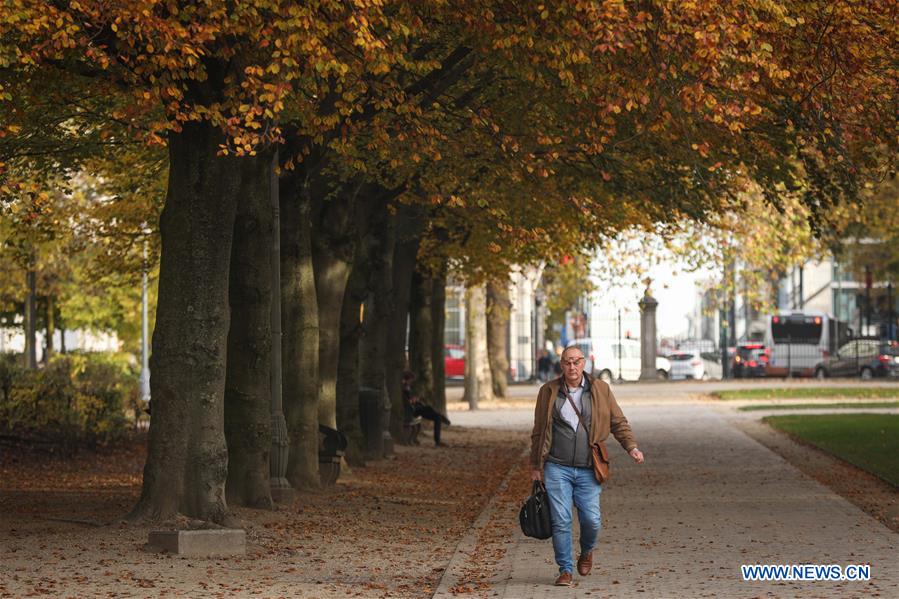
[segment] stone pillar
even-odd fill
[[[648,287],[644,296],[639,303],[641,314],[641,368],[640,381],[657,380],[658,376],[656,364],[656,349],[657,345],[656,324],[656,311],[658,303],[650,294]]]

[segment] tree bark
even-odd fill
[[[287,170],[280,180],[280,219],[281,263],[283,404],[290,440],[287,479],[296,490],[319,487],[318,458],[319,328],[311,244],[311,200],[301,172]]]
[[[316,293],[319,310],[319,388],[318,415],[319,423],[332,428],[337,428],[336,413],[336,388],[340,338],[340,320],[344,294],[351,264],[324,253],[315,255],[314,266]]]
[[[413,393],[429,404],[433,405],[434,385],[433,374],[433,338],[435,333],[432,318],[432,308],[433,280],[416,268],[411,284],[410,305],[409,358],[410,369],[416,376],[413,386]]]
[[[509,297],[509,282],[507,277],[496,281],[490,281],[487,285],[487,353],[491,374],[493,394],[497,397],[506,397],[509,368],[508,351],[508,330],[511,305]]]
[[[340,324],[343,301],[355,251],[356,237],[354,222],[355,194],[328,201],[322,200],[316,202],[313,218],[315,233],[312,242],[315,283],[319,314],[319,372],[320,392],[318,406],[320,423],[333,428],[337,428],[336,406],[337,402],[336,388],[340,341]]]
[[[37,369],[36,332],[36,272],[30,267],[26,273],[26,296],[24,322],[25,342],[24,355],[26,369]]]
[[[152,416],[142,492],[132,516],[165,519],[179,512],[197,519],[222,522],[226,516],[225,483],[228,459],[223,426],[223,415],[227,338],[230,320],[228,288],[234,221],[244,172],[252,161],[216,155],[224,139],[218,129],[206,122],[184,124],[182,130],[169,135],[169,173],[167,197],[160,221],[162,244],[158,301],[151,362]]]
[[[433,286],[431,304],[433,333],[431,341],[432,345],[433,393],[432,406],[443,413],[447,413],[445,376],[445,314],[447,274],[444,268],[432,280]]]
[[[352,271],[349,277],[342,307],[340,326],[340,340],[336,387],[337,401],[337,428],[347,436],[348,444],[346,458],[349,465],[364,465],[363,442],[360,420],[359,389],[360,381],[359,359],[362,324],[360,318],[362,305],[367,293],[367,273],[362,261],[361,252],[357,252]]]
[[[424,222],[422,208],[415,206],[401,206],[397,213],[396,238],[393,260],[393,272],[392,301],[388,323],[385,358],[385,371],[386,383],[391,406],[391,433],[396,441],[401,440],[403,416],[402,389],[402,373],[407,368],[406,349],[409,309],[409,301],[413,275]]]
[[[43,362],[48,363],[50,358],[52,358],[54,351],[55,319],[55,303],[53,295],[46,297],[46,317],[45,321],[46,329],[46,351]]]
[[[366,438],[366,458],[373,459],[382,458],[390,449],[384,445],[385,436],[390,426],[391,405],[386,383],[386,363],[385,356],[393,281],[393,262],[395,243],[395,218],[384,210],[376,213],[373,220],[369,258],[370,281],[368,294],[364,303],[363,331],[360,346],[360,387],[378,395],[378,414],[363,413],[361,423],[363,430],[370,431],[379,430],[379,435]],[[367,421],[368,417],[377,417],[378,424]]]
[[[271,414],[272,321],[271,306],[272,297],[271,256],[273,237],[273,216],[270,197],[272,159],[270,152],[261,152],[257,156],[247,159],[246,178],[241,182],[240,199],[235,221],[231,261],[229,293],[231,317],[228,339],[227,368],[224,399],[225,432],[228,449],[228,472],[226,494],[229,502],[252,507],[271,509],[272,505],[270,486]]]
[[[481,284],[476,286],[468,286],[465,293],[466,305],[466,338],[465,389],[464,396],[471,410],[477,409],[482,402],[493,400],[491,376],[487,355],[486,310],[486,295],[485,286]]]

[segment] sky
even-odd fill
[[[653,297],[659,302],[656,321],[658,337],[685,337],[688,331],[688,315],[693,312],[697,298],[696,283],[714,277],[716,273],[706,268],[695,272],[688,272],[687,266],[670,253],[662,255],[661,263],[650,268],[648,276],[652,279],[651,288]],[[622,285],[610,288],[605,285],[593,296],[592,322],[594,335],[603,330],[612,335],[617,334],[617,309],[622,308],[622,334],[625,335],[628,328],[632,330],[633,336],[639,336],[639,301],[643,295],[643,284],[638,284],[636,289],[630,285],[637,282],[636,276],[630,280],[622,281]]]

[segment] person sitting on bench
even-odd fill
[[[403,373],[403,382],[402,389],[405,414],[407,421],[417,416],[433,421],[434,425],[434,436],[435,446],[445,446],[441,441],[441,425],[451,425],[450,420],[432,407],[423,403],[417,395],[413,395],[412,390],[412,384],[416,377],[414,373],[408,370]]]

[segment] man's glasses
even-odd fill
[[[576,366],[585,360],[583,357],[578,359],[568,360],[562,361],[562,365],[565,366]]]

